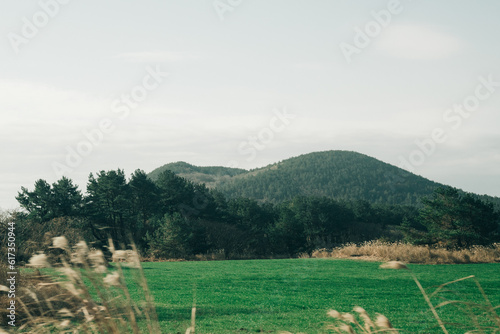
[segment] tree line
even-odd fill
[[[347,242],[359,242],[376,239],[391,241],[401,240],[450,247],[467,247],[477,244],[487,244],[498,241],[499,214],[491,203],[485,202],[470,194],[464,194],[453,188],[440,188],[431,196],[422,199],[422,207],[380,204],[371,204],[364,200],[340,201],[325,197],[299,196],[274,204],[246,198],[226,198],[222,193],[178,176],[170,170],[162,171],[153,182],[144,171],[136,170],[128,179],[122,169],[90,173],[85,193],[81,192],[71,179],[64,177],[50,185],[44,180],[36,180],[33,191],[23,187],[16,198],[24,210],[12,214],[17,230],[21,257],[28,257],[34,252],[48,246],[52,237],[64,234],[74,243],[83,238],[90,241],[95,248],[105,248],[108,238],[125,245],[134,242],[144,257],[155,258],[189,258],[199,254],[221,253],[226,258],[260,258],[278,256],[295,256],[321,248],[331,248]]]

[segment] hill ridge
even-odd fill
[[[153,179],[162,171],[168,169],[180,176],[197,183],[204,183],[210,188],[214,188],[221,192],[229,198],[244,197],[255,199],[261,202],[270,202],[275,203],[290,199],[297,196],[308,196],[327,197],[339,200],[363,200],[371,203],[390,204],[419,205],[419,199],[430,194],[437,188],[444,185],[359,152],[343,150],[327,150],[307,153],[249,170],[238,168],[215,166],[201,167],[182,162],[170,163],[156,169],[148,175]],[[476,195],[484,199],[490,199],[500,207],[500,198],[483,195]]]

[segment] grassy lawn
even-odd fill
[[[325,325],[332,320],[326,316],[326,311],[332,308],[342,312],[350,312],[355,305],[363,306],[371,316],[378,312],[387,316],[396,328],[404,329],[408,333],[441,333],[421,294],[408,272],[401,270],[385,270],[377,268],[380,263],[343,260],[319,259],[292,259],[288,260],[264,260],[197,262],[144,263],[143,267],[151,290],[154,296],[163,333],[184,333],[189,325],[193,298],[196,293],[196,333],[274,333],[284,330],[292,332],[325,333]],[[500,304],[500,264],[472,264],[468,265],[409,265],[424,286],[431,293],[431,287],[466,276],[476,275],[494,305]],[[440,294],[448,299],[474,300],[481,301],[481,297],[472,279],[449,286],[453,291]],[[446,323],[471,323],[470,317],[453,305],[448,305],[438,310]],[[463,333],[467,330],[451,329],[449,333]],[[434,306],[443,299],[433,298]]]

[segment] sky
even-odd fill
[[[22,186],[32,190],[36,180],[43,179],[52,183],[64,176],[71,178],[84,193],[89,174],[119,168],[129,175],[139,168],[148,172],[167,163],[181,161],[203,166],[225,166],[252,169],[310,152],[330,150],[348,150],[362,153],[435,181],[476,193],[500,196],[500,38],[500,3],[495,0],[473,1],[349,0],[84,0],[5,0],[0,15],[0,208],[13,209],[18,206],[15,196]]]

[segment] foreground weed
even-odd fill
[[[109,240],[109,248],[115,261],[119,258],[126,263],[116,262],[114,268],[108,267],[102,250],[89,249],[84,241],[79,242],[71,250],[65,237],[53,237],[53,248],[60,249],[59,262],[51,265],[46,254],[35,254],[30,260],[28,265],[37,271],[30,278],[30,285],[24,288],[22,294],[16,298],[22,309],[22,324],[19,329],[26,333],[52,333],[56,332],[79,333],[140,333],[139,320],[146,319],[148,333],[161,333],[159,327],[154,304],[145,279],[136,249],[133,245],[131,250],[115,250],[113,242]],[[132,300],[122,266],[128,266],[134,276],[134,283],[142,288],[144,300],[139,302]]]
[[[380,268],[386,269],[407,270],[412,277],[424,298],[429,308],[443,333],[448,334],[449,332],[447,326],[438,314],[437,310],[448,305],[452,305],[459,306],[462,311],[472,322],[474,328],[466,332],[466,334],[479,333],[500,333],[500,319],[497,310],[500,306],[494,307],[490,301],[476,277],[472,275],[439,285],[431,294],[427,293],[414,273],[404,263],[397,261],[391,261],[381,265]],[[329,310],[328,315],[336,320],[335,323],[328,325],[327,330],[337,333],[363,333],[367,334],[376,333],[398,333],[398,330],[393,327],[391,323],[384,315],[380,314],[373,320],[362,307],[354,307],[354,313],[341,313],[335,310]],[[468,302],[461,300],[451,300],[445,299],[442,295],[443,292],[451,292],[448,288],[449,286],[467,280],[473,280],[478,290],[484,299],[483,303]],[[440,297],[445,300],[435,306],[430,299],[435,297]]]
[[[380,268],[387,269],[405,270],[409,272],[424,298],[429,308],[443,333],[448,334],[449,332],[445,323],[438,314],[437,309],[450,305],[461,306],[461,309],[465,314],[473,323],[474,329],[467,331],[466,334],[479,333],[500,333],[500,318],[496,311],[500,306],[494,307],[490,301],[476,277],[472,275],[439,285],[431,294],[427,293],[416,276],[404,263],[397,261],[391,261],[381,265]],[[398,333],[387,318],[379,313],[374,322],[368,315],[364,309],[360,307],[354,307],[357,317],[350,313],[341,313],[335,310],[329,310],[328,315],[336,319],[336,323],[327,327],[337,333],[374,333],[389,332]],[[435,306],[430,299],[440,296],[441,292],[451,292],[447,289],[450,285],[472,279],[484,299],[484,303],[467,302],[460,300],[448,300],[441,296],[445,300]]]
[[[399,333],[397,329],[394,328],[388,318],[383,315],[378,313],[374,321],[362,307],[357,306],[353,309],[354,313],[341,313],[335,310],[330,310],[327,314],[336,320],[336,322],[327,326],[327,330],[337,333],[362,333],[366,334],[379,333]]]

